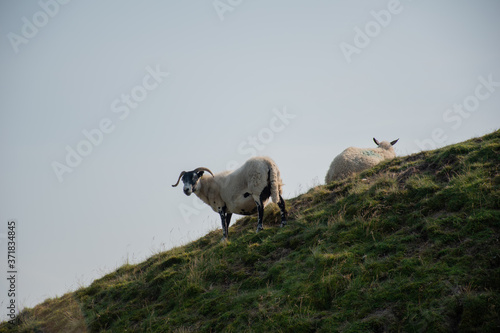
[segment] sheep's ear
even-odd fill
[[[399,138],[391,142],[391,146],[395,145],[398,141],[399,139]]]
[[[377,146],[380,145],[380,144],[376,138],[373,138],[373,140]]]

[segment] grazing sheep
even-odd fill
[[[374,142],[377,144],[378,148],[362,148],[350,147],[346,149],[340,154],[334,158],[332,162],[325,178],[325,183],[329,183],[335,180],[345,178],[353,174],[370,168],[384,160],[396,157],[395,151],[392,146],[397,143],[398,139],[391,142],[384,141],[380,142],[373,137]]]
[[[177,182],[173,187],[177,186],[182,178],[184,185],[183,192],[189,196],[193,192],[204,202],[220,215],[224,239],[228,237],[228,228],[232,214],[251,215],[258,211],[258,221],[257,232],[263,229],[262,223],[264,208],[270,197],[281,209],[281,226],[286,225],[286,218],[287,214],[284,200],[282,196],[282,183],[279,170],[274,161],[267,157],[255,157],[248,160],[238,170],[221,172],[215,175],[207,168],[201,167],[191,171],[181,173]],[[210,173],[213,177],[202,177],[205,171]]]

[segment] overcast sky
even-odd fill
[[[194,196],[186,197],[180,188],[171,188],[181,171],[203,166],[216,172],[237,167],[254,154],[271,156],[281,169],[285,198],[291,198],[322,182],[332,159],[348,146],[373,147],[372,136],[380,140],[401,139],[395,147],[399,156],[451,144],[491,132],[500,127],[500,2],[455,0],[347,1],[304,0],[94,1],[0,1],[0,186],[1,269],[6,273],[7,222],[14,218],[17,224],[18,305],[30,307],[44,300],[78,288],[127,262],[136,263],[159,251],[194,240],[220,226],[219,217]],[[1,301],[6,304],[6,279],[2,279]]]

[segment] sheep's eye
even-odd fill
[[[198,176],[194,173],[186,173],[183,177],[183,179],[182,179],[185,184],[189,184],[193,185],[197,182],[198,178]]]

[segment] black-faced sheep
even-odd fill
[[[397,143],[398,139],[391,142],[385,141],[380,142],[374,138],[373,139],[378,147],[376,148],[362,148],[350,147],[346,149],[340,154],[334,158],[332,162],[325,178],[325,183],[329,183],[333,181],[345,178],[355,173],[357,173],[372,167],[384,160],[391,159],[397,156],[392,146]]]
[[[281,213],[281,226],[286,225],[287,212],[284,199],[282,197],[282,182],[279,170],[273,160],[267,157],[254,157],[245,162],[238,170],[222,172],[214,175],[209,169],[201,167],[191,171],[182,171],[176,184],[171,186],[176,187],[182,178],[184,185],[183,191],[188,196],[193,193],[220,215],[224,239],[228,237],[228,229],[232,214],[251,215],[258,212],[258,221],[257,232],[263,229],[262,225],[264,208],[270,199],[280,207]],[[213,177],[203,177],[204,172],[210,173]]]

